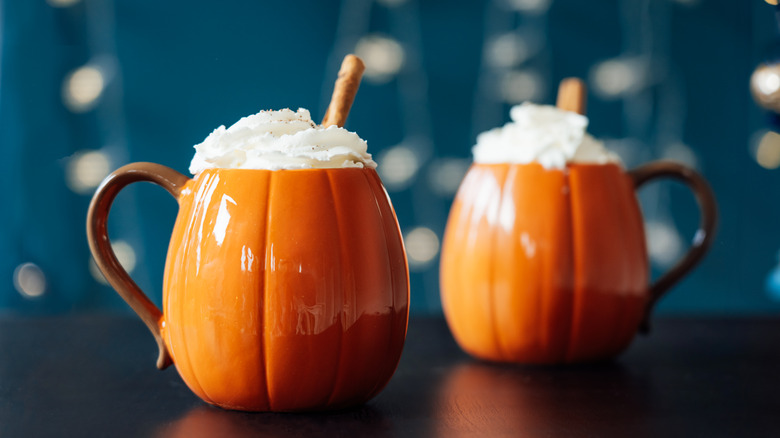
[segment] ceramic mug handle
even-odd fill
[[[130,306],[149,328],[157,343],[159,351],[157,367],[162,370],[173,363],[168,351],[163,342],[161,331],[162,313],[137,285],[118,261],[110,243],[107,228],[107,220],[112,203],[121,189],[132,183],[142,181],[152,182],[164,188],[178,200],[183,186],[189,181],[188,177],[168,167],[157,164],[140,162],[126,165],[113,172],[101,183],[93,197],[87,214],[87,237],[91,252],[98,266],[110,284]]]
[[[639,189],[645,183],[655,179],[667,177],[680,181],[691,189],[697,201],[701,213],[699,227],[693,239],[690,249],[675,265],[649,286],[649,299],[643,320],[640,326],[640,332],[647,333],[649,329],[649,318],[655,304],[670,288],[687,274],[703,257],[711,245],[714,237],[718,219],[717,206],[714,193],[708,183],[699,173],[688,167],[674,162],[664,161],[655,161],[641,166],[628,172],[629,177],[633,180],[635,189]]]

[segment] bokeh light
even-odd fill
[[[771,94],[780,90],[780,73],[776,70],[772,69],[762,68],[763,69],[758,69],[753,77],[754,83],[758,90],[765,94]]]
[[[62,8],[72,6],[80,2],[80,0],[47,0],[47,2],[50,6],[54,7],[58,7]]]
[[[634,167],[644,162],[643,153],[647,148],[645,144],[638,139],[629,137],[622,138],[604,139],[604,146],[610,151],[618,155],[622,162],[629,168]]]
[[[663,151],[662,158],[668,160],[674,161],[685,165],[694,169],[699,169],[699,161],[695,152],[687,145],[681,142],[673,142],[665,147]]]
[[[682,239],[680,237],[674,226],[666,222],[654,221],[645,222],[646,241],[649,255],[652,262],[661,267],[670,267],[681,255],[683,247]]]
[[[529,58],[532,53],[532,48],[527,38],[517,34],[516,32],[509,32],[493,39],[488,45],[486,55],[489,63],[493,66],[499,68],[508,68],[515,67]]]
[[[136,252],[130,244],[123,240],[117,240],[112,243],[112,248],[119,262],[128,273],[132,273],[136,266],[137,261]],[[109,284],[93,259],[90,259],[89,266],[89,272],[95,280],[102,284]]]
[[[105,78],[103,73],[99,68],[87,65],[79,68],[73,71],[65,78],[62,88],[63,100],[66,107],[70,110],[77,113],[82,113],[90,110],[95,107],[105,87]]]
[[[506,102],[512,104],[518,104],[527,101],[541,101],[544,93],[545,82],[541,75],[537,72],[533,70],[521,70],[517,71],[511,71],[506,73],[502,80],[500,89],[501,95]]]
[[[775,169],[780,167],[780,134],[773,131],[765,131],[760,137],[754,150],[754,159],[760,166],[766,169]]]
[[[539,14],[546,12],[550,6],[552,0],[505,0],[506,5],[511,9],[518,11],[518,12]]]
[[[455,194],[471,163],[470,159],[450,158],[441,158],[432,162],[428,171],[428,179],[432,192],[441,196],[449,197]]]
[[[750,79],[750,89],[753,97],[758,104],[765,108],[776,112],[780,111],[780,64],[776,63],[770,64],[760,64],[753,72]]]
[[[90,275],[99,283],[105,285],[109,284],[105,277],[98,267],[94,260],[95,259],[90,258],[88,267]]]
[[[23,296],[27,298],[34,298],[42,296],[46,292],[47,282],[44,273],[38,266],[33,263],[23,263],[15,268],[13,275],[13,281],[15,289]]]
[[[592,67],[589,74],[589,81],[595,94],[604,99],[617,99],[635,93],[641,89],[646,85],[648,65],[643,60],[636,58],[622,58],[620,59],[612,59],[601,62]]]
[[[420,162],[418,157],[414,150],[405,145],[401,144],[382,151],[377,158],[378,165],[377,170],[386,188],[390,191],[398,191],[407,188],[413,180],[420,166]]]
[[[426,227],[416,227],[404,235],[404,241],[410,269],[417,270],[426,268],[434,258],[439,254],[439,239],[436,233],[432,230]]]
[[[366,36],[360,39],[357,44],[355,50],[355,54],[363,60],[366,68],[364,74],[365,78],[370,81],[376,83],[384,83],[389,81],[399,72],[403,65],[405,55],[403,47],[394,39],[384,36],[375,34]]]
[[[108,156],[105,152],[97,150],[82,150],[70,157],[67,163],[66,172],[66,183],[70,189],[79,194],[90,194],[110,172],[111,162]]]
[[[124,240],[118,240],[112,243],[112,248],[116,256],[120,263],[129,274],[135,269],[136,263],[136,253],[132,246]]]
[[[401,5],[407,2],[407,0],[377,0],[377,3],[387,7],[396,7]]]

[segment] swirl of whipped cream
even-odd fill
[[[510,111],[512,121],[501,127],[492,129],[478,135],[476,144],[472,149],[475,163],[526,163],[537,162],[549,169],[564,169],[568,163],[588,163],[599,164],[614,163],[621,164],[620,159],[613,153],[605,149],[604,144],[587,134],[588,117],[546,105],[538,105],[527,102],[513,107]]]
[[[256,169],[278,170],[287,169],[365,167],[375,168],[376,164],[367,151],[367,143],[355,133],[337,126],[323,127],[313,122],[307,109],[300,108],[295,112],[287,108],[277,111],[264,111],[242,118],[230,127],[221,126],[215,130],[201,143],[194,146],[196,152],[189,169],[191,173],[195,175],[208,168]]]

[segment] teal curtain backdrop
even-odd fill
[[[308,107],[316,120],[322,117],[341,58],[350,51],[360,54],[369,66],[347,125],[367,140],[396,209],[410,256],[413,313],[439,314],[438,251],[449,207],[478,133],[507,122],[510,105],[526,100],[552,104],[557,82],[570,75],[585,78],[589,86],[590,131],[623,157],[628,167],[659,158],[675,159],[696,167],[710,180],[719,200],[722,220],[717,241],[703,263],[661,302],[660,312],[739,314],[780,312],[780,298],[773,294],[773,276],[780,244],[780,169],[780,144],[772,120],[750,100],[749,75],[760,62],[772,57],[777,34],[773,7],[760,0],[496,0],[472,1],[416,0],[256,2],[250,1],[0,0],[0,182],[0,283],[0,313],[38,314],[103,310],[130,311],[94,270],[85,237],[85,214],[96,185],[110,171],[132,161],[154,161],[186,173],[195,145],[221,124],[228,125],[261,109]],[[110,232],[123,263],[153,300],[160,303],[163,265],[177,204],[162,189],[139,183],[120,194],[111,215]],[[663,271],[685,250],[696,228],[698,214],[692,197],[681,185],[660,183],[641,192],[654,276]]]

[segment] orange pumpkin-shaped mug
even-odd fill
[[[145,322],[159,344],[158,368],[174,364],[188,387],[205,401],[225,408],[254,411],[296,411],[337,409],[365,402],[377,394],[389,381],[399,361],[406,334],[409,308],[409,282],[407,262],[397,218],[362,139],[343,128],[364,68],[358,57],[348,54],[341,67],[332,100],[322,124],[316,126],[307,110],[265,111],[246,117],[227,129],[220,127],[198,146],[191,167],[193,180],[167,167],[150,163],[130,164],[109,175],[95,193],[88,213],[87,230],[92,255],[109,282]],[[142,292],[119,263],[110,245],[106,224],[111,204],[122,187],[137,181],[150,181],[163,187],[177,199],[179,208],[165,264],[162,313]]]
[[[571,163],[561,169],[548,169],[537,163],[474,163],[468,171],[452,205],[443,241],[440,272],[443,310],[454,338],[466,352],[483,359],[504,362],[548,364],[601,360],[614,356],[628,346],[637,330],[646,330],[650,313],[656,301],[700,260],[712,242],[717,218],[714,195],[705,180],[690,168],[671,162],[653,162],[627,172],[615,163],[593,164]],[[693,190],[701,210],[700,226],[689,252],[673,267],[650,286],[644,228],[635,190],[647,182],[662,177],[678,179]]]
[[[191,179],[165,166],[149,163],[133,163],[113,172],[96,191],[89,213],[88,237],[96,261],[110,283],[147,324],[159,346],[158,368],[174,364],[187,385],[205,401],[225,408],[255,411],[291,411],[333,409],[362,403],[377,394],[389,381],[400,358],[408,321],[408,273],[404,249],[395,214],[375,169],[367,168],[283,170],[207,169]],[[149,181],[164,187],[180,203],[165,266],[162,313],[143,293],[117,261],[107,235],[107,217],[112,202],[123,187],[137,181]]]

